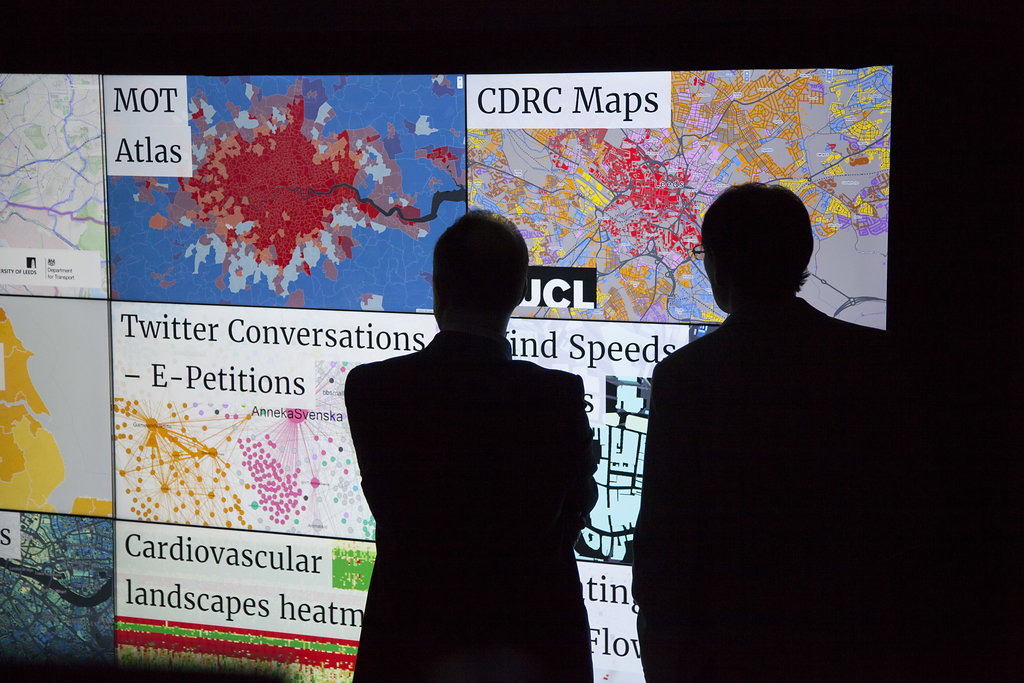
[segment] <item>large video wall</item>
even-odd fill
[[[700,261],[693,257],[704,211],[721,189],[747,181],[784,184],[805,200],[817,239],[802,297],[830,315],[873,327],[885,327],[892,69],[866,68],[576,74],[341,76],[194,76],[0,75],[0,619],[0,657],[266,672],[301,680],[348,680],[357,654],[362,611],[374,561],[375,523],[362,495],[343,399],[346,374],[355,365],[423,349],[438,329],[431,314],[431,251],[440,233],[470,207],[506,214],[519,226],[531,250],[530,289],[507,330],[514,356],[583,375],[594,438],[600,444],[599,501],[576,546],[598,680],[642,681],[631,589],[632,534],[643,486],[643,456],[651,374],[657,361],[722,322]],[[402,428],[382,413],[381,429]]]

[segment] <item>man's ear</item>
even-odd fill
[[[447,306],[447,302],[436,286],[432,287],[433,301],[433,310],[435,315],[443,310]]]

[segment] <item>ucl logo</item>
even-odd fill
[[[531,266],[528,270],[528,281],[526,293],[521,305],[533,307],[547,307],[559,309],[595,309],[597,284],[596,268],[582,268]]]

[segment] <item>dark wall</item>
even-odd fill
[[[6,71],[130,73],[339,73],[510,72],[895,65],[888,322],[912,385],[906,438],[929,454],[921,479],[937,483],[940,506],[925,535],[931,540],[920,576],[931,618],[922,624],[951,676],[961,667],[968,678],[998,680],[1022,650],[1021,607],[1024,601],[1015,569],[1022,521],[1021,390],[1019,318],[1021,245],[1019,72],[1009,70],[1021,17],[972,3],[939,2],[909,9],[892,2],[794,2],[781,9],[762,2],[505,2],[439,5],[432,2],[322,2],[167,4],[113,2],[100,12],[57,3],[27,3],[8,14],[2,62]]]

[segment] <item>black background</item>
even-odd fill
[[[446,73],[667,70],[894,65],[888,326],[914,391],[907,422],[917,426],[899,438],[912,439],[930,454],[923,477],[942,482],[939,514],[927,531],[931,549],[921,568],[922,602],[927,603],[920,625],[935,666],[932,680],[1000,680],[1024,669],[1019,556],[1022,515],[1021,396],[1020,278],[1021,82],[1020,16],[999,5],[944,0],[912,6],[877,0],[790,3],[774,7],[765,2],[495,2],[437,4],[432,2],[211,2],[205,3],[80,3],[25,2],[2,13],[0,67],[3,71],[161,74]]]

